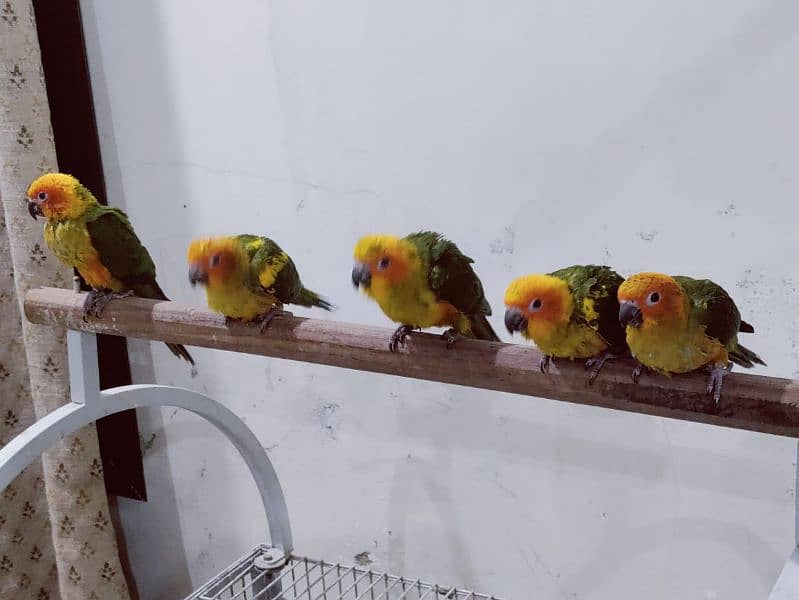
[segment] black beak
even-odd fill
[[[42,210],[39,204],[28,199],[28,209],[29,213],[34,220],[36,220],[38,216],[43,216]]]
[[[363,263],[356,263],[353,268],[352,273],[352,279],[353,285],[357,288],[361,285],[368,288],[371,283],[372,275],[367,265]]]
[[[190,284],[194,286],[199,283],[202,284],[206,284],[208,281],[208,274],[202,266],[195,264],[191,264],[189,268],[188,276]]]
[[[528,320],[526,319],[521,311],[515,308],[508,308],[505,313],[505,325],[508,332],[512,335],[516,332],[527,330]]]
[[[619,322],[624,329],[628,326],[639,327],[643,322],[643,315],[640,309],[632,301],[625,301],[620,305],[619,314]]]

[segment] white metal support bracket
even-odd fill
[[[233,412],[205,395],[186,389],[160,385],[129,385],[101,391],[99,386],[96,335],[74,331],[68,331],[68,352],[71,390],[71,402],[53,411],[24,430],[0,450],[0,490],[4,489],[26,467],[59,440],[102,417],[133,408],[169,406],[182,408],[203,417],[225,434],[245,460],[257,485],[266,513],[271,544],[288,555],[293,549],[290,525],[285,499],[274,468],[266,452],[254,434]]]
[[[788,558],[770,595],[768,600],[796,600],[799,596],[799,442],[797,448],[796,468],[795,507],[795,542],[796,546],[791,554]]]

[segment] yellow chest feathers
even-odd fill
[[[411,277],[404,281],[396,283],[377,280],[368,288],[367,293],[375,299],[385,314],[394,322],[422,327],[444,326],[449,325],[461,328],[463,319],[457,310],[449,303],[439,301],[434,294],[419,278]]]
[[[596,330],[585,324],[572,321],[555,325],[545,322],[539,322],[534,318],[529,321],[525,337],[532,339],[536,345],[543,353],[556,357],[573,359],[594,357],[606,350],[608,345]]]
[[[242,283],[233,285],[220,285],[206,288],[206,295],[209,308],[228,317],[250,321],[256,317],[267,312],[277,304],[277,299],[272,295],[254,293]]]
[[[69,266],[77,269],[88,285],[97,288],[106,288],[121,292],[124,288],[122,283],[115,279],[102,263],[97,252],[91,243],[91,239],[84,223],[78,221],[51,222],[45,226],[44,237],[48,246],[61,262]]]
[[[628,327],[626,336],[629,347],[634,357],[646,366],[665,373],[681,373],[693,371],[711,363],[721,363],[726,364],[728,360],[727,351],[718,340],[705,335],[703,327],[671,327],[660,324],[644,324],[638,328]]]

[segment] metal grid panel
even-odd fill
[[[362,568],[292,555],[284,566],[271,572],[259,568],[269,547],[260,546],[225,570],[186,600],[502,600],[495,596],[477,593],[455,587],[432,584],[416,579],[401,577]]]

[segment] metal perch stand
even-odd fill
[[[607,366],[596,386],[586,387],[584,371],[578,365],[558,364],[560,376],[543,375],[537,368],[539,354],[531,347],[466,340],[460,341],[457,351],[441,353],[440,341],[429,335],[415,335],[406,350],[397,355],[388,351],[386,329],[308,319],[280,320],[270,328],[270,336],[261,336],[257,329],[238,324],[226,325],[223,318],[199,308],[135,298],[109,304],[102,320],[82,321],[83,296],[66,290],[46,288],[29,291],[25,303],[26,315],[31,322],[66,327],[68,331],[71,402],[36,422],[0,450],[0,490],[9,484],[23,469],[58,440],[101,417],[132,408],[163,405],[184,408],[208,420],[227,436],[244,458],[256,482],[267,515],[270,543],[256,548],[191,595],[190,600],[232,599],[311,600],[500,600],[495,596],[294,554],[286,502],[274,468],[256,437],[233,412],[203,394],[171,386],[133,385],[100,391],[95,332],[216,348],[503,391],[795,437],[799,437],[799,384],[792,380],[735,374],[728,377],[721,405],[717,411],[706,397],[703,377],[646,378],[639,386],[629,380],[629,362]],[[799,599],[799,501],[797,497],[796,547],[786,562],[769,600]]]

